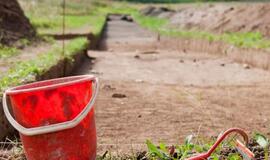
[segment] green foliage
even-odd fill
[[[142,15],[138,13],[133,13],[134,17],[140,25],[141,25],[154,31],[160,31],[160,27],[161,28],[165,27],[168,23],[169,22],[165,19],[162,19],[154,17],[152,17],[142,16]]]
[[[149,155],[150,159],[157,160],[157,159],[164,160],[176,160],[181,159],[179,160],[185,159],[191,156],[194,152],[199,153],[205,152],[209,149],[212,144],[212,142],[209,142],[209,145],[200,145],[192,143],[193,137],[194,136],[188,136],[186,139],[184,144],[168,147],[163,143],[160,143],[158,147],[155,145],[149,140],[146,141],[147,146],[148,150],[148,157]],[[212,155],[215,156],[216,156],[216,154]]]
[[[242,160],[242,158],[239,154],[235,153],[233,153],[229,155],[227,159],[230,160]]]
[[[19,53],[19,52],[15,47],[11,47],[5,46],[1,44],[0,45],[0,58],[6,58],[10,57]]]
[[[30,20],[33,25],[37,30],[39,34],[48,34],[61,33],[62,29],[62,24],[63,16],[62,5],[61,1],[50,0],[42,1],[29,2],[28,0],[19,0],[27,16]],[[90,24],[94,24],[93,17],[91,13],[93,9],[91,1],[85,0],[71,0],[66,2],[65,20],[65,24],[66,30],[79,28],[89,26],[89,32],[90,30]]]
[[[214,143],[215,140],[211,139],[203,139],[196,137],[195,139],[193,135],[188,135],[190,136],[187,136],[184,143],[183,144],[169,147],[163,143],[161,143],[157,146],[150,141],[148,139],[146,142],[148,150],[148,152],[147,156],[152,160],[183,160],[193,156],[195,155],[193,154],[206,153]],[[226,157],[224,157],[224,151],[222,154],[222,148],[226,148],[226,151],[228,148],[235,149],[235,142],[233,141],[236,137],[232,136],[234,137],[229,138],[219,146],[211,156],[210,159],[217,160],[219,160],[222,155],[222,159],[225,158],[228,160],[242,160],[242,158],[240,154],[235,152],[227,153],[226,152]],[[269,142],[268,138],[263,135],[259,133],[255,133],[253,137],[253,138],[260,146],[264,148],[264,151],[265,155],[264,156],[266,160],[268,156],[270,142]],[[252,146],[255,148],[258,146]]]
[[[264,154],[265,159],[269,160],[268,159],[269,155],[268,156],[269,150],[270,142],[268,138],[267,138],[263,135],[259,133],[255,133],[254,136],[253,136],[256,141],[260,146],[264,148],[264,150],[265,156]]]
[[[24,46],[30,45],[31,43],[31,41],[25,38],[23,38],[19,40],[19,43]]]
[[[205,140],[201,142],[203,143],[193,143],[193,136],[188,136],[186,139],[184,144],[168,147],[166,145],[162,143],[161,142],[159,146],[154,145],[151,141],[147,140],[146,142],[148,149],[148,153],[149,159],[156,160],[183,160],[188,158],[194,156],[194,153],[206,153],[213,144],[215,142],[211,140]],[[221,154],[221,147],[218,147],[215,152],[211,155],[210,159],[217,160],[220,158]],[[227,158],[229,160],[242,160],[241,156],[237,153],[230,153]],[[229,147],[233,147],[229,145],[228,143]]]
[[[264,148],[265,148],[269,147],[269,143],[270,143],[268,139],[263,135],[259,133],[255,133],[254,138],[259,145]]]
[[[170,160],[170,156],[165,146],[163,145],[165,144],[160,144],[160,148],[158,148],[149,140],[146,141],[146,142],[148,149],[149,152],[151,157],[156,157],[162,160]]]
[[[50,44],[54,44],[55,43],[55,39],[53,37],[49,36],[39,36],[39,38],[45,42],[49,43]]]

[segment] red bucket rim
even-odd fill
[[[10,88],[5,91],[7,95],[12,95],[22,93],[35,91],[39,90],[43,90],[52,89],[77,83],[86,81],[93,80],[94,76],[92,75],[81,75],[79,76],[71,76],[67,77],[57,78],[46,80],[35,82],[27,84],[21,85],[14,87]],[[56,82],[52,84],[45,84],[49,82]],[[65,80],[64,82],[62,81]]]

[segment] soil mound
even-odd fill
[[[141,14],[149,16],[156,16],[162,18],[166,18],[171,16],[175,11],[167,8],[165,7],[159,7],[149,6],[141,10]]]
[[[170,16],[166,16],[170,19],[171,24],[178,27],[182,28],[191,29],[200,29],[208,31],[221,32],[254,32],[259,31],[265,36],[270,36],[270,17],[269,19],[270,11],[270,4],[262,3],[252,3],[232,4],[208,4],[197,6],[199,5],[193,5],[185,6],[175,12],[170,11]],[[165,11],[153,15],[162,18],[167,11]],[[153,16],[152,12],[157,9],[158,8],[151,8],[151,12],[147,12],[145,15]]]
[[[26,38],[29,39],[35,36],[36,33],[29,21],[24,14],[19,4],[16,0],[7,0],[9,1],[4,0],[0,0],[0,43],[7,45],[11,45],[15,42],[22,38]]]

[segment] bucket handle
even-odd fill
[[[51,125],[39,127],[30,128],[26,128],[17,122],[13,117],[8,109],[6,92],[4,92],[3,97],[3,109],[6,116],[8,120],[14,128],[18,130],[21,134],[28,136],[31,136],[43,134],[55,132],[63,130],[72,128],[76,126],[86,117],[89,112],[93,107],[95,101],[98,94],[99,82],[97,77],[91,77],[92,82],[94,82],[95,83],[94,92],[89,102],[86,106],[82,111],[81,113],[77,115],[74,119],[69,121]]]

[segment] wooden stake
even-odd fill
[[[62,44],[62,50],[63,66],[63,75],[65,76],[66,73],[65,72],[66,65],[65,54],[65,38],[64,40],[65,32],[65,26],[66,28],[65,23],[65,14],[66,4],[66,0],[63,0],[62,5],[62,12],[63,10],[62,17],[63,15],[62,20],[62,33],[63,37]]]

